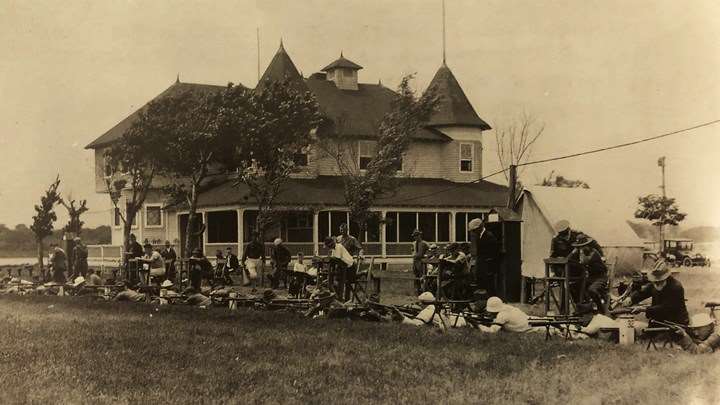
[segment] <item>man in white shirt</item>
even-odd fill
[[[350,290],[347,288],[348,284],[354,280],[355,270],[355,265],[353,257],[343,245],[339,243],[336,243],[335,239],[331,237],[327,237],[324,241],[325,246],[329,251],[328,256],[340,259],[340,261],[345,267],[338,265],[336,269],[336,273],[339,277],[338,294],[344,301],[349,301]]]
[[[493,296],[488,299],[486,306],[486,312],[496,315],[492,325],[488,327],[482,325],[478,328],[483,332],[496,333],[502,330],[512,332],[522,333],[534,330],[529,324],[529,317],[521,310],[512,306],[503,303],[500,298]]]

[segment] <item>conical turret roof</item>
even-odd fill
[[[280,46],[270,63],[263,74],[255,90],[261,91],[267,86],[267,82],[272,81],[279,81],[285,79],[289,80],[292,86],[298,91],[303,93],[309,91],[309,90],[298,70],[285,50],[281,40]]]
[[[479,117],[449,67],[443,63],[436,73],[427,89],[432,89],[439,98],[436,110],[429,121],[428,126],[467,126],[476,127],[486,131],[492,128]]]

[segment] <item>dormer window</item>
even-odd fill
[[[363,67],[349,60],[344,58],[342,52],[339,58],[321,70],[326,73],[326,79],[333,82],[338,89],[345,90],[358,90],[358,71]]]
[[[370,163],[377,153],[377,141],[359,141],[358,150],[358,165],[361,170],[367,170]],[[395,161],[395,167],[396,171],[401,172],[402,170],[402,157],[400,157],[396,163]]]

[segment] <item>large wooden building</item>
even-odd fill
[[[351,231],[364,243],[366,255],[373,255],[384,261],[408,260],[411,251],[411,233],[416,228],[421,229],[426,240],[441,243],[468,240],[467,224],[471,219],[484,216],[494,207],[506,205],[506,187],[481,180],[483,173],[483,137],[490,126],[478,116],[451,70],[443,63],[428,86],[440,97],[439,105],[430,122],[416,134],[398,169],[398,184],[393,193],[383,196],[374,209],[382,215],[361,235],[351,227]],[[349,150],[356,151],[348,158],[361,170],[375,151],[376,127],[389,108],[395,93],[381,84],[369,84],[358,81],[361,66],[341,56],[320,71],[305,78],[301,76],[282,44],[258,83],[285,78],[301,89],[309,91],[316,97],[323,115],[333,123],[330,127]],[[324,236],[336,234],[340,224],[349,220],[344,204],[342,183],[333,160],[315,147],[298,157],[303,167],[291,180],[276,203],[286,212],[267,233],[268,238],[281,237],[293,252],[301,251],[308,255],[319,253]],[[257,212],[246,189],[233,186],[233,173],[215,177],[199,198],[199,211],[206,226],[203,243],[207,253],[230,246],[240,251],[248,240]],[[161,192],[157,190],[150,193],[143,209],[137,218],[134,231],[139,239],[158,243],[167,240],[182,246],[187,215],[182,209],[168,208]],[[137,117],[136,111],[88,145],[96,154],[96,192],[105,193],[104,150],[123,135]],[[217,91],[224,86],[182,83],[178,80],[157,97],[166,97],[190,89],[206,92]],[[112,245],[121,245],[121,223],[117,212],[108,218],[113,229]]]

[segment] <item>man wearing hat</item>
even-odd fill
[[[271,283],[271,288],[278,289],[281,281],[283,281],[284,286],[287,287],[287,270],[292,257],[291,253],[284,245],[282,239],[276,238],[273,243],[273,248],[271,252],[271,261],[274,271],[269,276]]]
[[[669,268],[664,260],[660,259],[655,264],[652,270],[648,273],[647,277],[651,284],[645,286],[640,290],[631,294],[628,298],[630,304],[635,305],[648,298],[652,298],[651,306],[646,309],[645,313],[647,318],[652,322],[653,320],[664,321],[675,323],[682,325],[687,325],[689,321],[688,313],[685,302],[684,289],[681,283],[671,275]]]
[[[160,253],[164,261],[166,270],[166,279],[174,279],[176,274],[176,268],[175,263],[177,259],[177,255],[175,251],[170,242],[171,241],[166,240],[164,249]]]
[[[501,330],[520,333],[528,332],[533,329],[529,324],[529,319],[528,315],[518,308],[505,304],[499,297],[493,296],[488,299],[486,305],[486,312],[494,316],[493,325],[489,326],[480,325],[479,328],[482,332],[496,333]]]
[[[353,257],[341,243],[337,243],[335,239],[331,237],[325,237],[324,244],[329,251],[328,256],[339,259],[336,263],[338,267],[337,270],[338,280],[336,281],[339,298],[345,301],[349,301],[350,292],[347,286],[354,278],[355,272],[355,263]]]
[[[62,248],[61,248],[56,244],[52,244],[51,263],[53,271],[53,281],[57,283],[64,283],[66,280],[65,272],[67,269],[67,256]]]
[[[86,246],[82,242],[80,237],[76,237],[72,240],[74,241],[73,254],[74,277],[80,276],[84,277],[87,275],[88,263],[87,261],[88,257],[88,251]]]
[[[468,229],[470,233],[471,249],[471,254],[474,261],[474,270],[476,281],[479,287],[486,290],[490,294],[495,294],[495,277],[497,273],[497,265],[496,261],[500,253],[499,251],[500,247],[498,240],[494,234],[485,228],[485,224],[482,219],[476,218],[469,222]]]
[[[684,350],[693,354],[710,353],[715,349],[720,347],[720,332],[711,316],[707,313],[698,313],[691,317],[689,325],[689,332],[680,327],[676,327],[676,332],[680,337],[679,344]]]
[[[565,220],[560,220],[555,224],[554,229],[556,233],[551,242],[550,257],[555,258],[567,258],[572,252],[574,248],[572,244],[576,242],[579,236],[584,235],[582,232],[571,230],[569,221]],[[599,252],[600,256],[604,256],[602,249],[595,239],[590,238],[592,241],[590,246]]]
[[[422,279],[426,273],[425,263],[422,261],[425,257],[430,247],[428,243],[422,239],[422,233],[419,229],[415,229],[412,234],[413,238],[415,239],[413,245],[413,258],[412,267],[415,278],[414,283],[418,295],[422,293]]]
[[[210,262],[203,254],[201,248],[195,248],[189,261],[189,275],[192,288],[196,291],[201,291],[202,279],[212,280],[213,269]]]
[[[256,280],[258,276],[258,272],[265,261],[265,250],[264,245],[260,240],[260,233],[254,229],[251,233],[252,240],[245,247],[241,261],[245,267],[246,271],[244,285],[252,285],[253,292],[256,291]]]
[[[148,242],[144,243],[144,256],[140,260],[148,266],[150,277],[165,277],[165,264],[161,254],[156,250],[153,249],[153,245]]]
[[[602,314],[607,314],[607,292],[608,285],[607,268],[600,254],[593,246],[593,239],[585,235],[580,235],[573,245],[574,249],[567,258],[572,272],[579,273],[578,275],[586,274],[586,292],[588,296],[595,304],[598,312]],[[575,298],[579,297],[579,283],[575,283],[572,287]]]

